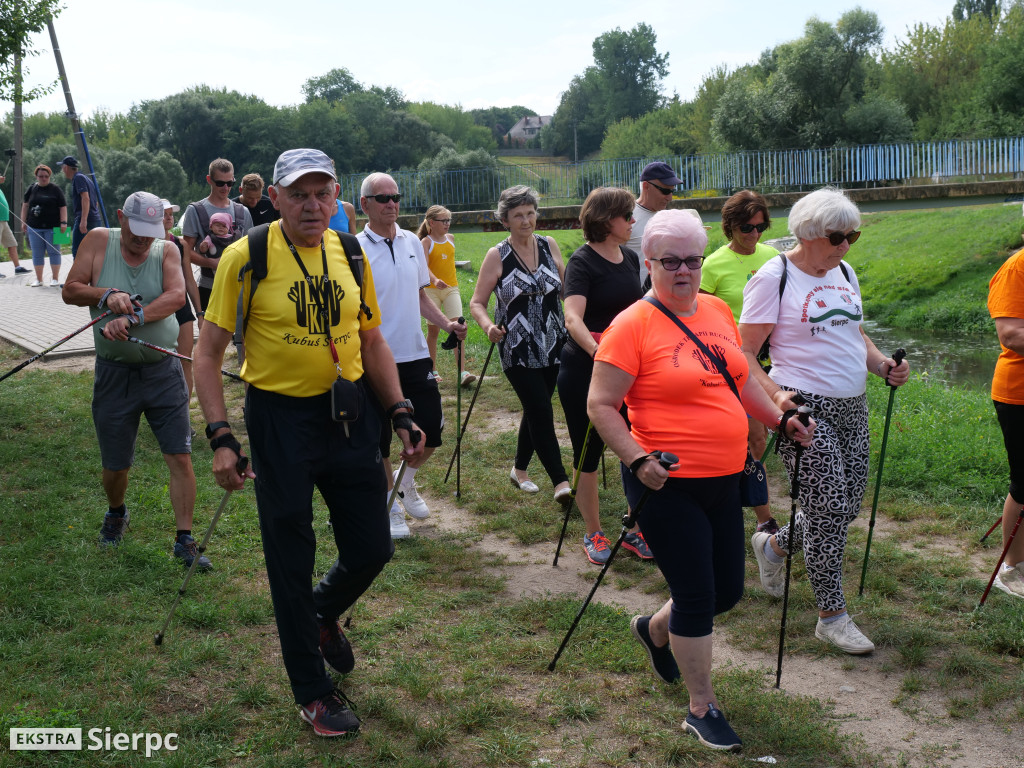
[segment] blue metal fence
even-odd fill
[[[494,208],[501,190],[524,183],[538,189],[545,206],[578,204],[596,186],[621,186],[636,189],[641,169],[651,160],[663,160],[673,167],[683,182],[678,192],[694,196],[727,195],[743,187],[764,192],[798,191],[828,185],[847,187],[922,184],[1010,177],[1024,172],[1024,137],[869,145],[820,149],[759,151],[683,156],[634,158],[568,163],[546,163],[515,165],[502,160],[496,167],[438,171],[407,171],[391,172],[403,195],[403,210],[420,211],[437,202],[455,210],[483,210]],[[344,200],[358,200],[363,173],[340,178]]]

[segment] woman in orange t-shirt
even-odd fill
[[[700,222],[682,210],[665,210],[652,217],[646,227],[641,246],[652,278],[651,296],[688,327],[720,362],[717,366],[660,308],[646,301],[637,302],[619,314],[604,333],[597,349],[587,411],[601,437],[623,462],[623,482],[629,502],[673,596],[655,616],[635,616],[630,627],[647,652],[657,675],[668,683],[683,675],[689,696],[689,712],[684,727],[708,747],[738,751],[740,741],[719,710],[711,683],[713,617],[735,606],[743,592],[744,547],[738,478],[744,466],[748,433],[746,413],[774,428],[781,424],[787,436],[808,443],[815,423],[805,428],[797,419],[785,417],[758,383],[748,387],[748,369],[731,309],[719,298],[698,292],[707,236]],[[649,454],[656,449],[677,454],[679,462],[667,471]],[[718,366],[724,366],[742,394],[741,404]],[[627,406],[631,429],[618,411],[623,400]],[[642,506],[637,503],[646,489],[654,491]]]
[[[994,320],[1002,350],[996,365],[992,385],[992,397],[1003,436],[1010,468],[1010,484],[1003,510],[1003,543],[1005,547],[1020,516],[1024,502],[1024,249],[1009,258],[993,277],[989,285],[988,310]],[[1018,531],[993,584],[1008,594],[1024,598],[1024,534]]]

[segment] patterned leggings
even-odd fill
[[[866,395],[849,398],[832,398],[799,391],[811,406],[816,425],[812,446],[804,449],[801,457],[799,503],[795,529],[789,524],[777,533],[777,543],[784,551],[788,548],[790,535],[793,530],[793,553],[803,549],[806,569],[820,611],[840,611],[846,607],[842,586],[842,565],[849,526],[859,513],[868,480],[869,431]],[[783,439],[777,447],[791,479],[795,468],[796,443]]]

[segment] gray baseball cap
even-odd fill
[[[163,202],[157,196],[147,192],[139,191],[132,194],[126,199],[121,211],[127,219],[131,233],[140,237],[162,238],[165,234],[163,223]]]
[[[329,176],[336,181],[337,177],[332,160],[325,154],[319,150],[306,148],[288,150],[282,153],[276,161],[274,169],[274,185],[288,186],[302,176],[311,173],[321,173]]]

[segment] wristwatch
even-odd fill
[[[213,433],[222,428],[226,428],[230,429],[230,424],[226,421],[219,421],[206,425],[205,431],[207,439],[213,439]]]
[[[405,408],[408,410],[409,415],[414,415],[414,406],[410,399],[405,399],[395,403],[386,410],[386,415],[390,418],[398,409]]]

